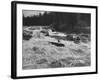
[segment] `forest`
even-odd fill
[[[87,13],[77,13],[63,12],[46,12],[46,10],[44,14],[40,14],[37,16],[38,15],[29,16],[25,17],[23,14],[23,26],[48,26],[52,27],[57,31],[71,33],[75,33],[73,32],[78,33],[82,32],[85,33],[90,33],[90,28],[91,24],[90,20],[91,22],[91,15]]]

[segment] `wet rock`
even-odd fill
[[[24,30],[23,33],[23,40],[30,40],[32,37],[32,32]]]
[[[61,62],[57,61],[55,61],[51,62],[48,66],[51,68],[53,68],[64,67],[64,66]]]
[[[48,42],[51,43],[51,44],[56,46],[59,47],[64,47],[65,45],[61,43],[53,42]]]
[[[74,41],[73,35],[70,35],[70,34],[66,36],[66,39],[69,41]]]
[[[74,58],[70,57],[66,58],[65,58],[58,60],[62,63],[66,65],[64,66],[71,66],[72,62],[73,62]]]
[[[74,43],[78,44],[79,42],[80,44],[80,37],[76,37],[75,39],[74,37]]]
[[[36,63],[39,64],[43,64],[49,62],[45,59],[39,59],[41,60],[37,60]]]
[[[80,63],[75,63],[77,64],[72,64],[73,67],[81,67],[86,66],[86,64]]]
[[[68,65],[71,64],[71,60],[65,59],[60,59],[59,61],[63,63]]]
[[[33,47],[32,50],[33,50],[35,54],[45,54],[45,51],[42,49],[37,47]]]
[[[34,46],[32,49],[34,51],[40,50],[39,49],[39,48]]]

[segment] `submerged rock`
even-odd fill
[[[55,61],[51,62],[48,66],[51,68],[53,68],[64,67],[64,66],[61,62],[57,61]]]
[[[39,64],[43,64],[49,62],[45,59],[39,59],[41,60],[37,60],[36,63]]]
[[[54,42],[50,42],[51,44],[56,46],[59,47],[64,47],[65,45],[61,43]]]

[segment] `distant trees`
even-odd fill
[[[55,30],[67,32],[73,31],[72,32],[79,30],[84,28],[82,27],[88,27],[86,26],[90,27],[91,21],[90,23],[91,19],[90,21],[91,17],[90,14],[84,13],[75,13],[61,12],[51,12],[49,13],[45,12],[45,13],[41,15],[40,13],[37,17],[36,15],[29,17],[31,16],[25,17],[23,15],[23,26],[29,26],[38,25],[39,27],[39,25],[43,26],[52,25],[52,29],[53,27]]]

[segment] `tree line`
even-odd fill
[[[91,23],[91,15],[86,13],[70,13],[66,12],[68,13],[64,12],[51,12],[49,13],[45,12],[44,14],[40,14],[37,16],[38,15],[30,16],[25,17],[23,14],[23,26],[35,26],[33,25],[38,26],[50,26],[54,28],[55,30],[67,32],[66,31],[68,32],[73,31],[71,32],[78,31],[78,28],[81,32],[81,28],[83,32],[84,31],[86,30],[86,32],[88,31],[84,28],[92,26],[90,25]],[[88,32],[90,32],[89,29]]]

